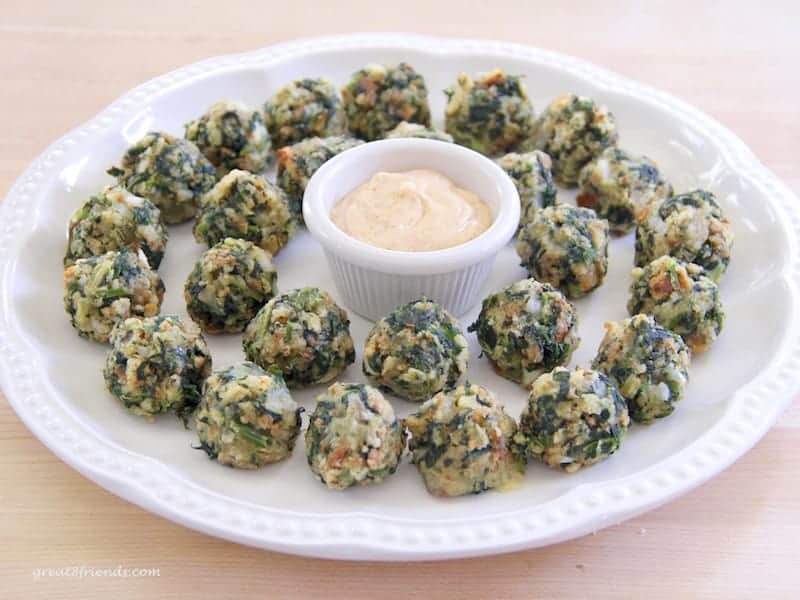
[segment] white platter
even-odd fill
[[[769,429],[796,392],[800,381],[800,334],[796,312],[800,266],[798,201],[731,132],[681,101],[573,58],[507,43],[377,34],[299,40],[246,54],[211,59],[174,71],[134,89],[97,116],[50,146],[19,178],[0,207],[0,379],[8,400],[32,432],[63,460],[110,491],[153,512],[200,531],[263,548],[313,556],[372,560],[448,558],[488,554],[549,544],[586,534],[664,503],[717,474],[749,449]],[[191,446],[195,436],[170,417],[151,425],[126,413],[104,391],[100,371],[106,347],[77,338],[62,308],[62,260],[68,216],[82,201],[111,180],[104,172],[145,130],[161,129],[182,135],[182,124],[201,113],[216,99],[233,98],[259,106],[278,85],[301,76],[324,76],[339,84],[365,62],[410,61],[427,79],[434,114],[441,125],[445,88],[460,71],[483,71],[498,66],[523,75],[537,111],[559,92],[572,91],[590,95],[609,105],[618,119],[622,146],[654,157],[679,191],[701,186],[716,192],[737,233],[731,266],[721,285],[728,322],[712,351],[694,359],[687,397],[672,416],[647,428],[634,425],[619,453],[603,463],[570,476],[532,464],[520,491],[439,500],[427,494],[414,468],[407,462],[383,485],[337,493],[328,491],[309,474],[301,439],[291,460],[254,472],[240,472],[217,465]],[[595,294],[578,302],[582,343],[571,364],[587,365],[596,350],[604,321],[624,318],[633,245],[631,236],[612,242],[608,280]],[[337,295],[318,245],[303,231],[277,259],[280,289],[317,284]],[[190,224],[173,228],[162,272],[167,288],[163,312],[185,315],[181,286],[201,248],[191,239]],[[516,417],[525,401],[522,389],[492,374],[471,333],[470,379],[493,389]],[[524,275],[510,246],[500,253],[486,291],[497,289]],[[209,338],[216,369],[241,359],[239,336]],[[359,349],[370,324],[352,315],[352,331]],[[361,381],[360,356],[342,378]],[[312,407],[316,389],[295,394],[306,408]],[[397,411],[404,416],[413,405],[393,399]],[[477,306],[461,319],[464,327],[476,317]]]

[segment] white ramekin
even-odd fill
[[[506,173],[491,160],[474,151],[454,144],[424,139],[405,138],[375,141],[351,149],[326,162],[310,179],[303,200],[303,218],[313,237],[322,245],[343,303],[351,310],[371,320],[381,318],[398,306],[424,296],[441,304],[455,316],[460,316],[476,304],[498,252],[514,235],[520,219],[520,202],[516,188]],[[421,168],[432,169],[446,176],[459,186],[474,192],[490,206],[494,219],[490,228],[476,238],[458,246],[437,251],[417,252],[394,251],[375,247],[350,237],[337,227],[330,218],[331,208],[348,193],[380,171],[397,172]]]

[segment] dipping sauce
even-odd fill
[[[474,193],[458,187],[446,177],[432,170],[420,169],[397,173],[379,172],[367,182],[357,187],[336,204],[331,211],[331,218],[340,229],[352,237],[374,246],[391,250],[419,252],[444,249],[459,245],[475,238],[488,229],[493,220],[490,207]]]

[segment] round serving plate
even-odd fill
[[[748,450],[771,426],[797,391],[800,380],[800,333],[795,309],[800,271],[798,199],[761,164],[740,140],[709,117],[673,98],[577,59],[510,43],[386,34],[302,39],[245,54],[214,58],[168,73],[130,91],[97,116],[48,147],[19,178],[0,207],[0,371],[3,390],[14,409],[34,434],[65,462],[113,493],[169,519],[207,533],[254,546],[310,556],[370,560],[454,558],[546,545],[583,535],[665,503],[720,472]],[[310,475],[301,438],[291,459],[251,473],[219,466],[193,447],[195,436],[171,416],[152,424],[127,414],[103,389],[101,369],[107,347],[77,337],[62,307],[62,262],[68,217],[83,201],[112,179],[104,173],[133,141],[152,128],[182,135],[182,125],[219,99],[233,98],[257,107],[282,83],[300,77],[323,76],[340,85],[365,62],[401,62],[411,62],[427,79],[435,123],[442,126],[444,90],[460,72],[486,71],[498,66],[523,75],[537,111],[558,94],[569,91],[589,95],[608,105],[618,119],[621,146],[654,158],[679,192],[700,186],[716,193],[737,234],[732,261],[720,287],[728,318],[721,336],[709,353],[693,358],[688,393],[673,415],[648,427],[633,426],[619,452],[603,463],[569,476],[532,463],[520,490],[449,499],[430,497],[407,457],[396,474],[380,485],[332,493]],[[570,365],[588,365],[603,334],[602,322],[624,318],[633,254],[632,235],[611,243],[609,276],[601,288],[577,304],[582,342]],[[318,244],[303,230],[276,259],[280,290],[314,284],[338,294]],[[168,288],[161,313],[185,316],[182,283],[201,251],[187,224],[173,228],[161,274]],[[470,333],[470,380],[492,389],[515,417],[526,401],[523,389],[493,374]],[[485,293],[525,276],[511,245],[499,253]],[[216,369],[242,359],[240,336],[208,336]],[[359,351],[371,323],[351,314],[353,336]],[[293,394],[309,410],[320,387]],[[360,356],[340,379],[361,381]],[[399,416],[413,411],[413,404],[392,398]],[[464,328],[475,319],[477,305],[460,319]],[[574,193],[559,192],[569,202]]]

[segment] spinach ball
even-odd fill
[[[690,192],[669,197],[660,202],[649,205],[637,227],[635,251],[635,265],[642,267],[659,256],[669,255],[685,262],[694,263],[704,268],[706,276],[718,283],[729,264],[734,235],[730,222],[724,215],[713,194],[703,190],[695,190]]]
[[[630,315],[651,314],[658,323],[680,335],[694,354],[707,351],[721,332],[725,316],[717,285],[699,265],[683,262],[671,256],[661,256],[644,267],[632,269],[633,282],[630,289],[630,297],[627,307]]]
[[[527,269],[530,276],[542,282],[550,283],[572,299],[584,296],[601,285],[608,270],[608,222],[597,218],[593,210],[561,204],[538,211],[519,233],[516,249],[523,267]]]
[[[464,73],[460,74],[454,84],[445,90],[448,99],[445,111],[445,130],[454,137],[455,142],[488,156],[493,156],[528,148],[534,120],[534,112],[521,76],[509,75],[499,68],[490,72],[479,74],[474,78]]]
[[[233,170],[220,180],[202,199],[193,232],[195,239],[200,243],[212,246],[229,237],[247,240],[275,255],[286,245],[295,232],[296,223],[290,212],[288,200],[282,190],[261,176],[240,170]]]
[[[271,146],[269,134],[260,111],[250,109],[238,101],[221,100],[211,105],[206,113],[198,119],[190,122],[185,126],[185,138],[195,144],[203,155],[216,167],[217,173],[220,177],[235,169],[239,169],[256,173],[264,171],[269,163]]]
[[[341,90],[350,133],[355,137],[369,141],[381,138],[403,121],[430,126],[431,120],[427,90],[424,79],[411,65],[403,62],[396,65],[369,64],[353,73],[349,81]]]
[[[410,401],[426,400],[445,387],[452,387],[466,370],[469,355],[467,342],[454,318],[435,302],[423,299],[400,306],[389,315],[376,322],[366,339],[362,368],[364,373],[372,383]]]
[[[108,173],[117,178],[119,185],[136,195],[148,199],[160,209],[163,221],[167,224],[176,224],[189,220],[195,216],[200,198],[216,184],[216,169],[192,142],[161,132],[149,132],[126,151],[122,158],[120,166],[109,168]]]
[[[245,329],[243,340],[243,348],[247,358],[264,368],[277,367],[282,373],[289,387],[301,387],[329,381],[337,376],[356,360],[347,313],[336,304],[328,293],[315,287],[306,287],[293,290],[275,297],[262,307]]]
[[[652,160],[644,156],[637,156],[616,147],[609,147],[581,170],[579,177],[580,190],[576,200],[578,205],[595,210],[598,216],[608,220],[611,231],[616,234],[624,234],[631,230],[651,204],[659,202],[672,195],[672,186],[665,180]]]
[[[539,117],[533,127],[533,144],[535,148],[548,154],[553,162],[553,174],[558,182],[569,187],[574,187],[578,182],[580,172],[583,167],[602,153],[607,147],[616,145],[618,137],[615,120],[609,109],[588,97],[571,94],[565,94],[552,101]]]
[[[426,402],[413,414],[406,419],[405,423],[411,435],[409,443],[413,461],[420,473],[429,492],[437,496],[457,496],[480,493],[492,489],[510,489],[518,485],[524,472],[524,461],[512,450],[512,439],[517,430],[517,425],[490,391],[468,382],[453,389],[440,392]]]
[[[64,270],[64,305],[73,326],[81,336],[103,343],[108,342],[113,326],[129,317],[151,317],[159,313],[164,293],[164,285],[158,274],[151,269],[143,252],[122,248],[97,256],[77,260]]]
[[[277,90],[265,104],[264,109],[266,124],[270,132],[274,146],[280,148],[313,137],[325,137],[345,134],[347,130],[345,113],[337,90],[333,84],[325,79],[313,78],[304,78],[289,83]]]
[[[556,205],[556,190],[551,171],[551,158],[546,154],[539,151],[523,153],[510,153],[503,156],[496,161],[511,179],[519,194],[521,205],[520,228],[525,227],[540,208]]]
[[[168,238],[168,231],[162,222],[159,209],[149,200],[136,196],[121,188],[109,186],[89,199],[72,215],[69,225],[69,238],[64,262],[65,266],[71,265],[78,259],[101,255],[109,251],[125,248],[141,249],[154,269],[158,268],[164,255]]]
[[[571,371],[563,367],[558,367],[551,372],[541,375],[531,386],[528,402],[520,417],[519,431],[514,440],[520,451],[550,467],[559,468],[570,473],[604,460],[617,451],[625,436],[630,422],[628,411],[625,401],[614,385],[605,374],[588,369],[577,368]]]
[[[211,371],[212,362],[208,347],[198,327],[193,322],[185,322],[175,316],[156,316],[144,318],[128,318],[115,327],[111,334],[111,350],[107,356],[103,373],[107,389],[132,414],[142,416],[149,420],[161,413],[173,412],[185,420],[198,403],[203,382]]]
[[[577,313],[573,305],[557,290],[550,285],[541,283],[533,279],[524,279],[484,299],[478,318],[468,329],[475,332],[484,355],[491,361],[493,367],[500,375],[525,386],[529,385],[537,375],[556,366],[567,364],[580,341],[577,331]]]
[[[411,138],[428,139],[452,143],[453,139],[451,135],[445,132],[435,128],[426,126],[418,123],[411,123],[403,121],[385,135],[386,139],[403,138]]]
[[[648,424],[673,412],[676,404],[683,397],[689,374],[690,351],[680,336],[658,324],[652,316],[639,314],[620,322],[605,323],[606,333],[592,363],[592,368],[606,374],[616,386],[627,403],[630,416],[635,421]]]
[[[290,456],[301,427],[302,408],[292,398],[287,387],[279,373],[266,371],[251,362],[241,362],[213,373],[205,382],[199,404],[193,416],[201,448],[212,459],[224,465],[241,469],[256,469],[270,463],[278,462]]]
[[[330,488],[340,490],[359,485],[379,484],[396,471],[406,444],[405,431],[396,417],[391,404],[384,398],[380,391],[368,385],[336,382],[318,397],[305,436],[307,461],[311,470],[320,481]]]
[[[270,254],[252,243],[241,239],[227,238],[202,254],[188,277],[184,287],[184,296],[189,316],[206,331],[213,334],[241,332],[262,306],[277,293],[277,274]]]
[[[326,162],[338,154],[363,143],[361,140],[345,136],[334,136],[325,138],[316,137],[307,139],[290,146],[286,146],[278,150],[277,154],[278,160],[276,180],[278,184],[288,197],[290,210],[295,219],[299,222],[303,223],[302,210],[302,199],[308,182],[315,172]]]

